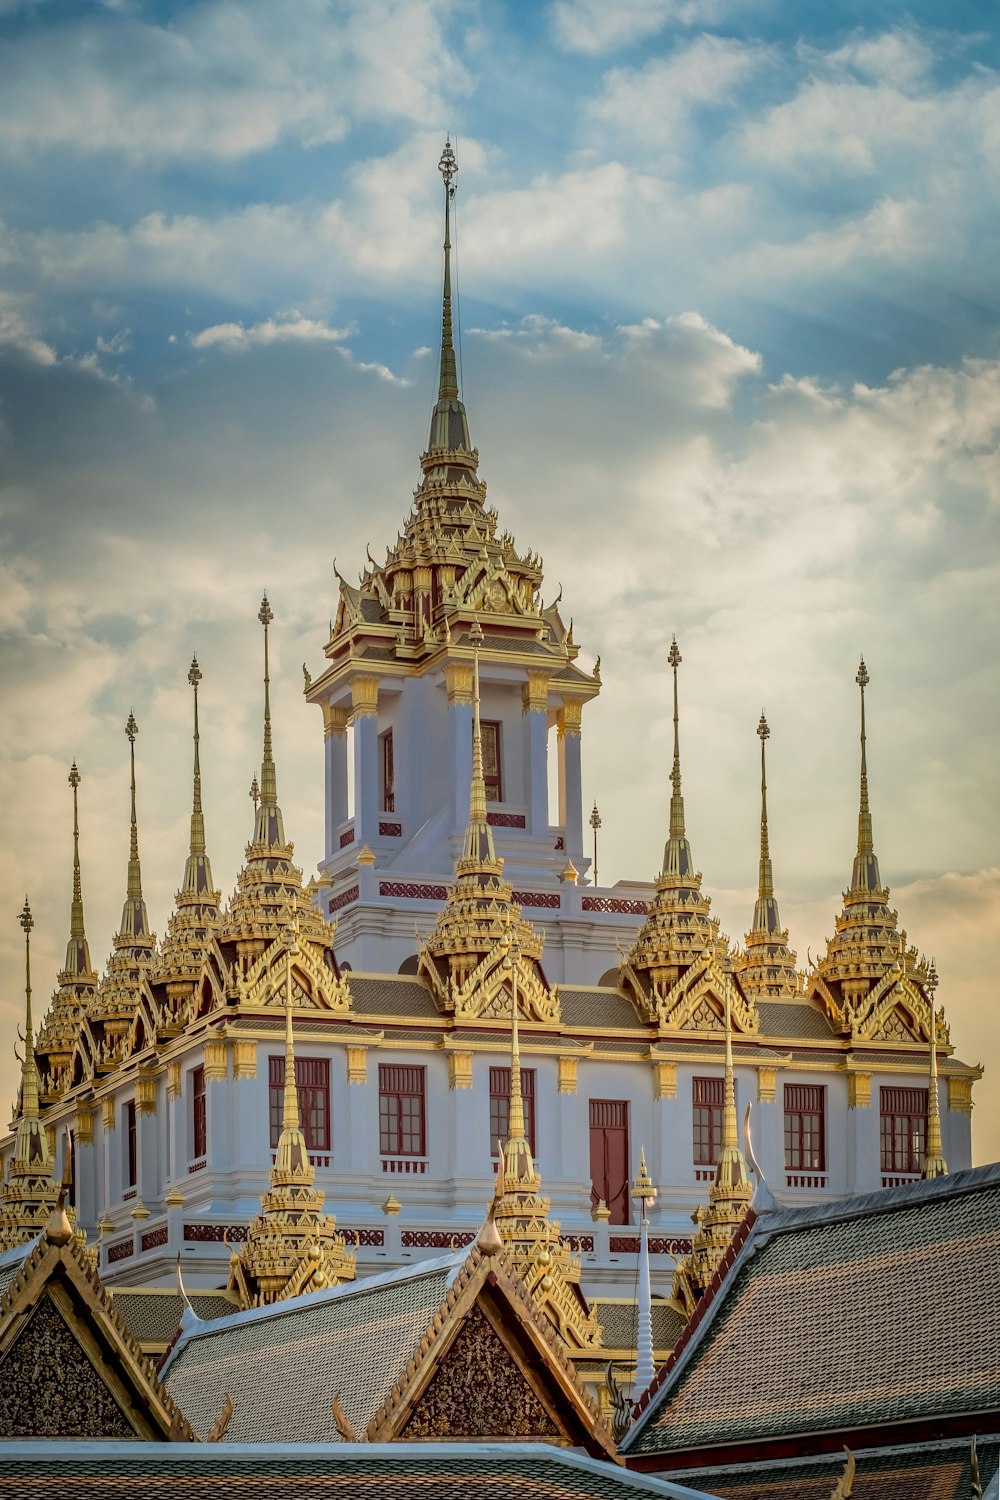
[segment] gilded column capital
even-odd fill
[[[207,1039],[204,1044],[204,1074],[206,1082],[226,1079],[228,1072],[228,1051],[226,1039],[221,1038],[216,1039]]]
[[[141,1070],[138,1074],[136,1080],[136,1098],[139,1115],[155,1115],[157,1104],[157,1086],[158,1076],[156,1072]]]
[[[346,1047],[347,1079],[349,1085],[365,1085],[367,1081],[367,1045],[351,1043]]]
[[[581,733],[583,702],[578,699],[565,700],[557,714],[558,737],[579,737]]]
[[[256,1042],[250,1039],[237,1039],[233,1040],[233,1071],[234,1079],[244,1078],[251,1079],[256,1078],[257,1066],[257,1049]]]
[[[543,671],[529,670],[527,674],[527,680],[522,686],[522,712],[526,714],[533,712],[547,712],[549,674]]]
[[[178,1058],[167,1063],[167,1097],[169,1101],[181,1097],[181,1064]]]
[[[848,1076],[848,1101],[850,1109],[867,1108],[871,1105],[871,1087],[872,1083],[871,1074],[862,1072],[850,1072]]]
[[[343,707],[332,705],[328,702],[323,702],[322,707],[324,726],[324,734],[327,739],[335,735],[342,736],[346,734],[351,712]]]
[[[352,699],[352,713],[355,718],[377,716],[379,680],[374,674],[359,673],[352,676],[350,683]]]
[[[769,1066],[758,1066],[757,1071],[757,1102],[775,1102],[777,1093],[777,1071],[775,1067]]]
[[[448,1053],[448,1064],[449,1086],[452,1091],[459,1089],[468,1089],[472,1087],[472,1053],[456,1051]]]
[[[677,1087],[677,1068],[675,1062],[654,1060],[653,1065],[654,1099],[676,1099]]]
[[[949,1075],[946,1080],[947,1090],[947,1108],[951,1111],[967,1114],[971,1114],[973,1106],[972,1093],[973,1078],[967,1076],[955,1075]]]
[[[75,1138],[78,1145],[89,1145],[93,1143],[94,1135],[94,1109],[90,1106],[82,1103],[77,1105],[75,1124]]]
[[[108,1096],[102,1098],[102,1128],[105,1133],[112,1131],[115,1127],[115,1121],[116,1113],[114,1096]]]
[[[558,1068],[558,1077],[557,1086],[559,1094],[575,1095],[577,1091],[577,1084],[578,1058],[574,1056],[559,1056],[557,1060]]]
[[[458,703],[471,705],[473,685],[473,667],[469,661],[447,661],[444,666],[444,674],[449,706]]]

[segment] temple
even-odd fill
[[[673,756],[649,819],[666,841],[657,875],[601,887],[584,836],[582,721],[601,690],[600,658],[585,658],[556,596],[543,596],[543,560],[513,537],[490,506],[458,379],[452,305],[451,233],[458,164],[449,143],[443,151],[443,287],[437,395],[411,507],[379,563],[369,553],[355,585],[336,572],[335,612],[317,670],[305,669],[305,698],[321,712],[324,754],[325,845],[297,864],[278,798],[283,725],[271,715],[270,631],[282,628],[280,600],[262,599],[262,755],[243,865],[217,890],[209,855],[211,807],[202,807],[201,758],[222,753],[200,735],[199,693],[219,690],[194,658],[188,671],[193,749],[189,848],[161,942],[153,934],[141,883],[135,715],[128,716],[126,901],[112,951],[98,974],[85,936],[78,769],[69,771],[73,800],[69,944],[46,1017],[35,1036],[27,971],[23,1065],[11,1134],[1,1142],[0,1251],[31,1256],[65,1186],[79,1231],[57,1260],[107,1334],[109,1315],[94,1286],[66,1257],[94,1257],[107,1305],[146,1323],[148,1351],[165,1354],[182,1302],[187,1320],[162,1391],[136,1359],[131,1378],[146,1389],[157,1433],[170,1429],[171,1393],[201,1436],[220,1416],[194,1371],[213,1346],[193,1308],[277,1342],[312,1303],[335,1319],[362,1308],[372,1278],[406,1300],[413,1268],[437,1257],[415,1343],[456,1287],[478,1311],[483,1349],[515,1307],[523,1330],[496,1355],[528,1367],[554,1339],[545,1385],[520,1394],[564,1442],[606,1452],[603,1422],[621,1390],[639,1391],[714,1297],[753,1218],[754,1174],[776,1213],[824,1215],[824,1204],[940,1180],[970,1167],[972,1089],[982,1070],[957,1059],[937,996],[938,972],[901,931],[875,852],[868,769],[868,668],[860,662],[860,804],[851,878],[824,955],[802,971],[781,922],[768,825],[765,716],[758,723],[761,780],[757,894],[742,947],[723,934],[695,855],[699,809],[682,796],[682,650],[670,645]],[[401,1345],[385,1361],[386,1393],[340,1407],[351,1431],[417,1432],[416,1394]],[[752,1149],[738,1132],[747,1105],[753,1110]]]

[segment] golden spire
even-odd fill
[[[88,980],[93,984],[93,973],[85,931],[80,860],[79,854],[78,789],[82,778],[74,760],[69,774],[68,781],[73,793],[73,890],[71,908],[70,935],[66,951],[65,972],[67,976]]]
[[[652,1329],[652,1303],[648,1237],[648,1208],[656,1198],[656,1189],[646,1169],[644,1147],[640,1149],[640,1171],[634,1182],[632,1196],[640,1208],[640,1252],[638,1270],[635,1393],[640,1393],[649,1386],[655,1375]]]
[[[285,934],[286,1023],[282,1129],[277,1148],[275,1167],[277,1171],[294,1176],[305,1182],[312,1182],[314,1173],[301,1127],[295,1071],[293,1028],[292,958],[299,950],[295,928],[289,928]]]
[[[938,1086],[937,1039],[937,1019],[934,996],[937,980],[933,959],[928,973],[927,988],[930,993],[930,1030],[929,1047],[930,1051],[926,1147],[921,1176],[925,1179],[936,1178],[947,1174],[948,1169],[943,1153]]]
[[[690,848],[686,836],[684,805],[681,787],[681,775],[679,741],[678,677],[677,669],[683,661],[674,636],[667,660],[673,672],[673,723],[674,735],[670,809],[669,836],[664,852],[663,871],[664,876],[688,876],[694,871]]]
[[[872,821],[870,813],[866,750],[865,689],[871,680],[863,656],[855,679],[860,689],[861,701],[860,738],[861,750],[860,795],[857,854],[854,863],[852,877],[852,890],[874,892],[881,890],[878,863],[874,851]]]
[[[462,492],[467,498],[482,502],[486,490],[475,480],[475,470],[478,457],[472,449],[465,409],[460,398],[453,330],[451,264],[451,207],[455,192],[454,179],[459,169],[449,138],[444,146],[438,165],[444,184],[444,256],[441,345],[438,399],[432,414],[428,450],[422,459],[427,483],[436,474],[438,482],[456,482],[460,471],[463,477]],[[437,471],[443,453],[448,453],[447,470]]]
[[[776,934],[780,929],[780,922],[774,892],[772,867],[769,851],[766,791],[766,741],[771,735],[763,710],[756,730],[761,743],[761,823],[758,897],[754,914],[753,928]]]
[[[456,399],[459,395],[452,323],[450,207],[456,189],[451,185],[459,167],[448,137],[439,162],[439,167],[444,183],[445,213],[444,242],[444,268],[441,354],[439,384],[439,400]]]
[[[491,828],[488,821],[481,733],[479,655],[484,634],[477,618],[468,634],[473,646],[473,718],[472,767],[470,783],[470,809],[462,860],[485,867],[499,869]]]
[[[508,1137],[505,1154],[507,1178],[518,1183],[538,1181],[526,1133],[523,1102],[518,1025],[517,968],[520,956],[519,947],[515,939],[509,943],[505,964],[510,966],[511,990],[511,1058],[508,1127]]]
[[[788,931],[781,929],[778,907],[774,892],[772,864],[770,859],[766,791],[766,742],[771,734],[763,711],[757,727],[761,750],[761,825],[758,894],[754,909],[752,928],[746,935],[746,950],[737,960],[741,983],[746,993],[761,998],[792,997],[800,993],[801,985],[795,962],[796,954],[788,948]]]
[[[128,940],[137,941],[149,938],[149,924],[142,892],[141,871],[139,859],[136,808],[135,741],[139,731],[134,714],[131,710],[126,724],[125,732],[130,744],[130,793],[131,797],[130,828],[130,850],[127,880],[127,893],[122,915],[120,935]]]
[[[186,863],[183,887],[184,893],[211,900],[214,894],[211,869],[206,850],[205,828],[201,797],[200,744],[198,702],[198,687],[203,675],[198,664],[197,657],[193,656],[187,679],[193,690],[193,797],[190,830],[190,852]]]
[[[21,1105],[15,1140],[14,1158],[20,1163],[31,1164],[35,1171],[48,1170],[50,1163],[47,1134],[39,1121],[39,1091],[34,1049],[34,1036],[31,1003],[30,934],[34,924],[27,896],[19,918],[25,940],[25,1022],[24,1055],[22,1064]]]
[[[265,592],[258,613],[258,618],[264,629],[264,718],[263,751],[260,782],[260,800],[256,814],[254,842],[275,846],[285,846],[285,841],[282,816],[277,800],[276,770],[273,757],[269,691],[269,647],[268,628],[273,619],[273,613]]]
[[[733,1152],[738,1159],[737,1176],[741,1175],[744,1181],[748,1181],[747,1170],[739,1145],[732,1047],[731,994],[730,984],[726,984],[725,1026],[726,1045],[725,1056],[724,1102],[722,1150],[715,1180],[720,1181],[723,1170],[723,1163],[729,1153],[731,1161]]]

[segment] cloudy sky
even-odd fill
[[[685,790],[692,847],[725,928],[737,938],[748,925],[757,870],[757,715],[767,706],[772,844],[782,912],[801,955],[822,949],[850,871],[857,812],[857,655],[870,664],[870,763],[877,852],[910,939],[936,959],[959,1054],[989,1063],[997,1045],[998,760],[1000,47],[992,10],[970,0],[836,0],[822,7],[795,0],[300,0],[283,7],[266,0],[0,0],[0,628],[3,638],[0,1098],[11,1097],[22,980],[18,910],[27,889],[35,906],[35,1015],[44,1010],[68,933],[71,757],[79,759],[87,931],[99,965],[119,920],[127,852],[127,711],[137,714],[141,853],[151,919],[161,933],[183,870],[189,790],[188,662],[196,649],[203,667],[203,760],[209,844],[218,885],[230,890],[251,822],[247,788],[259,751],[259,594],[273,599],[279,790],[306,871],[321,857],[322,738],[319,714],[302,703],[301,661],[316,669],[335,601],[331,559],[349,576],[393,538],[408,506],[435,384],[441,189],[436,164],[446,129],[456,144],[464,392],[491,497],[521,545],[539,551],[589,660],[601,653],[605,690],[585,718],[585,796],[603,811],[602,876],[650,878],[659,862],[666,820],[669,720],[666,650],[673,631],[681,643]],[[1000,1112],[983,1087],[974,1129],[979,1160],[1000,1156]]]

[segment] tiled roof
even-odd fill
[[[602,1342],[608,1349],[635,1349],[637,1325],[635,1302],[603,1301],[598,1299],[593,1303],[602,1331]],[[683,1314],[666,1302],[654,1301],[652,1305],[653,1346],[657,1350],[672,1350],[687,1320]]]
[[[165,1289],[153,1291],[107,1288],[115,1306],[132,1335],[141,1346],[162,1347],[167,1345],[179,1328],[185,1304],[178,1294]],[[232,1313],[237,1307],[235,1296],[220,1292],[195,1292],[188,1295],[198,1317],[205,1320],[217,1319]]]
[[[670,1365],[663,1371],[622,1447],[627,1453],[680,1452],[732,1443],[750,1444],[802,1434],[815,1443],[816,1435],[1000,1410],[1000,1168],[1000,1164],[805,1209],[778,1209],[758,1215],[729,1273]]]
[[[419,980],[412,978],[396,978],[373,975],[363,975],[350,972],[348,978],[354,1013],[360,1015],[378,1015],[429,1018],[437,1018],[439,1013],[431,991]]]
[[[560,986],[559,994],[563,1024],[569,1029],[614,1028],[642,1031],[646,1029],[645,1023],[640,1019],[631,1001],[617,990],[607,989],[576,989]]]
[[[913,1445],[855,1451],[857,1468],[853,1491],[858,1500],[972,1500],[969,1439],[963,1437]],[[775,1460],[724,1469],[714,1466],[674,1474],[679,1482],[701,1487],[728,1500],[828,1500],[845,1465],[843,1451],[818,1457]],[[981,1482],[984,1488],[997,1472],[1000,1455],[1000,1437],[992,1434],[977,1436],[977,1455]]]
[[[244,1500],[320,1500],[328,1495],[348,1500],[381,1500],[398,1495],[418,1500],[451,1500],[471,1494],[498,1500],[637,1500],[644,1495],[666,1500],[712,1500],[711,1496],[682,1484],[630,1473],[612,1464],[540,1443],[466,1444],[309,1444],[297,1449],[284,1443],[219,1445],[75,1442],[0,1444],[0,1493],[21,1500],[50,1500],[54,1493],[82,1493],[90,1500],[111,1500],[135,1492],[147,1500],[181,1500],[237,1493]]]
[[[466,1255],[462,1251],[431,1261],[221,1319],[181,1338],[163,1372],[164,1384],[197,1433],[205,1436],[216,1420],[224,1394],[230,1394],[234,1406],[225,1441],[337,1442],[339,1434],[330,1407],[335,1393],[355,1431],[363,1432],[374,1411],[385,1401],[394,1382],[440,1306]]]
[[[804,1002],[759,1001],[757,1007],[760,1020],[760,1032],[762,1036],[824,1040],[831,1040],[835,1035],[826,1017],[819,1008]]]
[[[27,1244],[14,1247],[0,1255],[0,1297],[2,1297],[14,1280],[31,1251],[35,1242],[34,1240]]]

